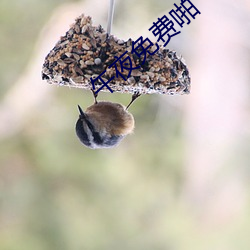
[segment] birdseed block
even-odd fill
[[[157,47],[156,43],[149,47],[146,55],[146,59],[142,65],[145,54],[139,57],[136,53],[132,53],[132,40],[124,41],[106,33],[106,32],[100,25],[96,27],[92,25],[91,17],[83,15],[81,15],[70,28],[64,37],[63,35],[46,57],[42,70],[42,79],[51,84],[87,89],[94,89],[90,79],[95,79],[95,90],[103,86],[102,91],[110,91],[101,81],[100,78],[96,79],[100,75],[103,81],[107,82],[112,78],[108,85],[114,92],[127,93],[133,93],[138,92],[141,94],[150,94],[154,93],[165,94],[188,94],[190,90],[190,78],[188,69],[182,57],[178,56],[175,52],[160,46],[159,50],[153,54]],[[126,52],[126,56],[130,57],[130,62],[133,68],[140,66],[139,68],[131,70],[128,69],[118,61],[113,67],[109,67],[118,57],[122,56]],[[143,47],[150,45],[146,41]],[[138,52],[143,52],[142,48]],[[118,70],[120,74],[116,75]],[[124,80],[127,75],[129,77]]]

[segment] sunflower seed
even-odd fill
[[[86,44],[84,43],[83,42],[82,47],[83,49],[88,50],[91,48]]]

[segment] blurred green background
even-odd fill
[[[75,134],[74,127],[78,116],[77,103],[86,108],[94,102],[91,92],[49,85],[41,80],[41,68],[45,56],[80,13],[91,15],[95,24],[102,24],[105,28],[109,1],[25,0],[11,1],[1,0],[0,5],[0,194],[0,250],[106,250],[110,249],[161,250],[215,249],[222,250],[250,250],[250,188],[249,184],[250,168],[250,100],[249,95],[250,37],[250,5],[248,1],[192,1],[201,12],[189,25],[184,25],[180,34],[172,39],[168,47],[175,50],[185,58],[192,77],[192,93],[187,96],[170,96],[148,95],[139,98],[129,111],[135,116],[136,126],[135,133],[129,136],[115,149],[90,150],[80,144]],[[117,1],[116,5],[113,34],[124,39],[131,37],[135,39],[142,34],[153,39],[148,29],[157,18],[169,12],[178,1],[153,0]],[[98,98],[121,103],[126,105],[132,97],[126,94],[101,93]]]

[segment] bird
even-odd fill
[[[94,104],[87,108],[84,112],[78,104],[79,116],[75,126],[76,134],[83,145],[91,149],[110,148],[117,146],[121,141],[125,137],[133,132],[135,124],[134,118],[132,114],[128,110],[131,104],[140,96],[139,92],[134,93],[131,101],[126,107],[121,104],[107,101],[97,101],[97,94],[93,91],[94,96],[95,100]]]

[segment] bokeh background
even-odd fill
[[[76,17],[82,13],[91,15],[96,25],[101,24],[106,27],[109,0],[87,0],[83,1],[57,0],[1,0],[0,5],[0,250],[107,250],[113,249],[126,250],[223,250],[250,250],[250,82],[250,0],[198,0],[192,1],[201,12],[189,25],[184,25],[180,34],[173,38],[167,48],[175,50],[184,57],[192,76],[192,90],[189,96],[171,96],[149,95],[140,97],[130,109],[136,120],[135,132],[114,149],[91,150],[82,146],[75,135],[74,128],[78,113],[76,104],[86,107],[94,103],[90,91],[49,85],[41,80],[41,69],[44,58],[60,36],[64,34]],[[135,38],[142,35],[155,39],[148,29],[157,18],[169,12],[180,1],[150,0],[117,0],[112,34],[124,39]],[[131,97],[126,94],[101,93],[99,98],[127,105]]]

